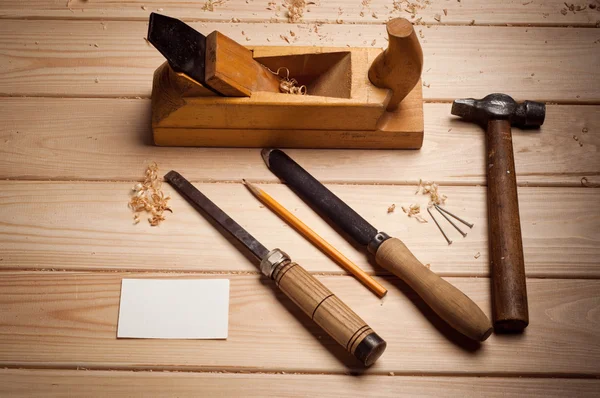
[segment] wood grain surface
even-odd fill
[[[530,27],[446,26],[418,27],[424,54],[423,93],[425,100],[448,101],[460,97],[481,97],[493,92],[505,92],[520,100],[524,99],[568,103],[598,103],[600,99],[600,68],[590,68],[600,63],[596,29],[578,28],[563,29]],[[0,95],[21,96],[78,97],[150,97],[152,73],[164,62],[161,54],[145,42],[146,22],[96,21],[4,20],[0,26]],[[325,24],[316,29],[311,25],[204,23],[195,22],[190,25],[205,34],[218,30],[234,40],[250,45],[288,45],[283,36],[294,46],[317,45],[347,47],[387,47],[386,34],[384,25],[351,25]]]
[[[3,0],[0,7],[0,177],[0,211],[0,367],[0,396],[125,396],[140,395],[209,396],[438,396],[597,396],[599,387],[600,217],[596,210],[600,175],[600,33],[600,1],[573,2],[558,0],[457,1],[317,0],[305,7],[298,23],[289,23],[284,1],[250,0],[201,1],[187,0],[110,1],[106,0]],[[290,155],[379,228],[402,239],[420,260],[473,298],[487,314],[491,314],[487,226],[484,130],[451,117],[449,101],[462,97],[481,97],[492,92],[504,92],[516,98],[549,101],[546,121],[539,132],[513,129],[513,136],[530,310],[530,325],[521,336],[494,335],[479,347],[467,344],[439,320],[408,287],[376,266],[268,172],[255,149],[156,148],[151,139],[149,98],[153,72],[164,60],[144,39],[150,11],[185,19],[206,35],[216,29],[247,46],[317,46],[386,48],[385,22],[392,17],[412,18],[408,3],[419,5],[412,19],[424,52],[425,139],[421,151],[289,150]],[[360,365],[259,274],[255,265],[176,194],[171,201],[176,212],[156,229],[143,221],[135,227],[126,204],[129,191],[150,161],[157,161],[163,172],[174,168],[189,178],[268,247],[281,247],[316,276],[382,336],[390,346],[368,375],[360,375]],[[120,286],[122,277],[175,278],[224,278],[232,279],[229,341],[163,341],[115,339]],[[239,182],[242,177],[268,186],[271,195],[390,290],[381,301],[251,197]],[[427,202],[413,193],[419,179],[441,182],[441,192],[448,195],[448,208],[476,225],[464,239],[448,226],[454,242],[450,248],[432,224],[420,224],[404,215],[399,206]],[[396,204],[396,212],[387,215],[389,205]]]
[[[328,373],[365,372],[353,357],[325,334],[265,278],[254,275],[231,276],[229,335],[227,341],[161,340],[115,339],[122,277],[149,278],[185,277],[177,274],[128,274],[109,272],[87,273],[55,272],[4,272],[0,282],[0,312],[4,315],[0,330],[0,366],[57,368],[131,369],[265,371]],[[481,346],[474,345],[452,331],[411,293],[409,289],[394,279],[385,300],[380,301],[351,277],[319,276],[319,280],[352,308],[388,342],[388,349],[376,364],[365,371],[369,374],[398,374],[582,376],[595,377],[600,375],[596,360],[600,354],[600,332],[596,326],[599,321],[600,280],[528,279],[531,323],[524,336],[493,335]],[[463,291],[489,314],[489,281],[485,278],[447,278],[450,282]],[[206,275],[202,278],[222,277]]]
[[[143,216],[141,224],[133,225],[132,213],[126,204],[133,183],[33,182],[0,182],[0,215],[2,230],[0,235],[1,269],[115,270],[172,270],[202,272],[227,272],[231,271],[258,272],[258,268],[238,250],[239,246],[219,232],[168,186],[164,190],[173,197],[170,203],[174,212],[158,227],[150,227]],[[446,229],[455,242],[449,248],[433,223],[421,224],[405,215],[399,207],[414,203],[427,204],[427,196],[414,196],[415,187],[409,186],[376,186],[328,185],[330,189],[379,229],[403,240],[419,260],[441,275],[487,276],[489,271],[485,187],[441,187],[440,192],[448,196],[447,208],[475,224],[464,239],[448,225]],[[598,189],[520,188],[521,214],[527,275],[539,277],[597,278],[599,274],[600,245],[599,216],[592,211],[597,201]],[[240,184],[195,184],[210,198],[268,248],[280,247],[311,272],[345,273],[342,269],[258,201]],[[388,274],[380,267],[372,265],[363,248],[354,247],[287,188],[279,183],[266,186],[270,194],[355,263],[369,273]],[[395,213],[387,214],[387,208],[396,203]],[[185,177],[187,169],[178,169]]]
[[[181,170],[191,181],[227,181],[245,179],[274,182],[279,180],[264,166],[258,149],[157,148],[153,145],[150,124],[150,100],[22,98],[0,98],[0,178],[46,180],[138,180],[147,162],[156,161],[161,167]],[[425,142],[420,151],[370,150],[286,150],[295,160],[322,182],[404,184],[417,184],[419,179],[436,181],[443,184],[485,185],[485,131],[474,124],[462,122],[451,116],[449,104],[425,104]],[[513,137],[518,185],[583,186],[600,186],[600,106],[557,106],[549,105],[545,123],[539,131],[513,130]]]
[[[597,396],[600,380],[590,380],[555,378],[549,379],[459,377],[428,377],[426,384],[421,376],[384,376],[354,377],[331,375],[249,374],[172,372],[57,370],[0,369],[0,394],[13,397],[29,397],[33,395],[48,397],[103,395],[123,397],[154,395],[180,397],[197,397],[200,391],[207,396],[241,396],[246,397],[283,396],[293,398],[312,396],[331,398],[356,395],[385,398],[412,397],[416,396],[457,398],[466,396],[497,397],[516,396],[526,390],[528,397],[556,397],[575,396],[584,398]]]
[[[281,1],[271,5],[267,0],[261,1],[229,0],[214,6],[212,11],[208,10],[204,1],[184,0],[148,0],[143,2],[100,0],[89,1],[81,0],[4,0],[0,6],[0,17],[8,18],[52,19],[147,20],[149,12],[160,12],[187,20],[229,21],[233,19],[245,22],[288,22],[288,14]],[[600,18],[598,11],[588,7],[586,2],[581,2],[576,5],[586,6],[582,11],[562,13],[566,8],[563,0],[536,0],[532,1],[510,0],[491,2],[484,0],[430,2],[424,9],[416,8],[414,22],[420,18],[422,22],[433,24],[494,24],[505,25],[524,24],[557,26],[594,26]],[[410,18],[413,12],[407,11],[409,2],[397,2],[403,11],[396,10],[392,1],[376,0],[364,2],[345,0],[322,0],[306,7],[300,22],[308,22],[381,24],[391,17],[402,16]],[[411,3],[425,5],[425,1]]]

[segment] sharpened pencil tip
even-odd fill
[[[243,184],[245,185],[248,190],[256,196],[260,196],[260,192],[258,188],[249,182],[244,179],[242,179]]]

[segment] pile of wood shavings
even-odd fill
[[[208,0],[204,5],[202,8],[204,11],[208,11],[212,12],[216,9],[213,7],[222,5],[228,0]]]
[[[303,15],[304,9],[307,5],[305,0],[285,0],[284,7],[287,8],[287,15],[289,23],[296,23],[301,19]]]
[[[438,192],[439,185],[434,182],[423,182],[420,178],[416,193],[417,195],[420,191],[424,195],[429,195],[430,197],[429,206],[433,206],[434,204],[439,205],[445,204],[446,200],[447,200],[447,196],[443,195]]]
[[[281,93],[301,95],[307,95],[307,87],[304,85],[297,85],[299,84],[297,80],[289,77],[290,73],[288,68],[284,67],[279,67],[276,72],[265,66],[268,71],[280,78],[280,83],[279,88]],[[286,72],[286,76],[282,76],[280,73],[282,70]]]
[[[418,222],[423,223],[427,223],[428,221],[423,218],[420,214],[420,205],[418,204],[412,204],[407,208],[403,206],[401,207],[404,212],[405,213],[406,213],[408,217],[416,219]]]
[[[162,182],[158,177],[158,165],[154,162],[148,166],[145,175],[144,181],[135,185],[132,189],[133,193],[128,205],[135,213],[133,218],[136,225],[140,222],[140,212],[146,211],[152,215],[148,220],[150,226],[158,226],[161,222],[165,220],[164,213],[166,211],[173,212],[168,206],[169,196],[165,196],[161,189]]]

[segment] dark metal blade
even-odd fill
[[[298,195],[337,225],[359,243],[366,246],[371,242],[378,232],[375,228],[304,169],[282,151],[275,149],[265,149],[262,153],[263,158],[271,171],[292,188]]]
[[[245,246],[259,259],[263,259],[270,252],[265,247],[203,194],[187,180],[178,173],[174,171],[169,171],[164,177],[181,195],[187,199],[189,203],[203,214],[207,214]]]
[[[177,19],[154,13],[150,14],[148,33],[148,41],[157,48],[160,53],[165,57],[174,71],[183,73],[204,86],[205,84],[206,37],[183,22]]]

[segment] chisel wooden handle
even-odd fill
[[[297,263],[286,261],[274,268],[271,277],[280,289],[326,332],[336,341],[365,365],[370,366],[381,356],[386,347],[386,342],[382,339],[354,312],[320,282]]]
[[[497,330],[516,332],[523,330],[529,324],[526,283],[517,191],[517,186],[512,141],[511,126],[509,120],[489,120],[487,130],[487,187],[490,255],[492,278],[492,304],[494,324]]]
[[[377,263],[396,275],[410,286],[439,316],[454,328],[469,338],[479,341],[485,341],[492,332],[492,325],[489,319],[477,305],[462,292],[423,265],[398,238],[391,238],[386,240],[381,244],[376,253],[376,259]]]

